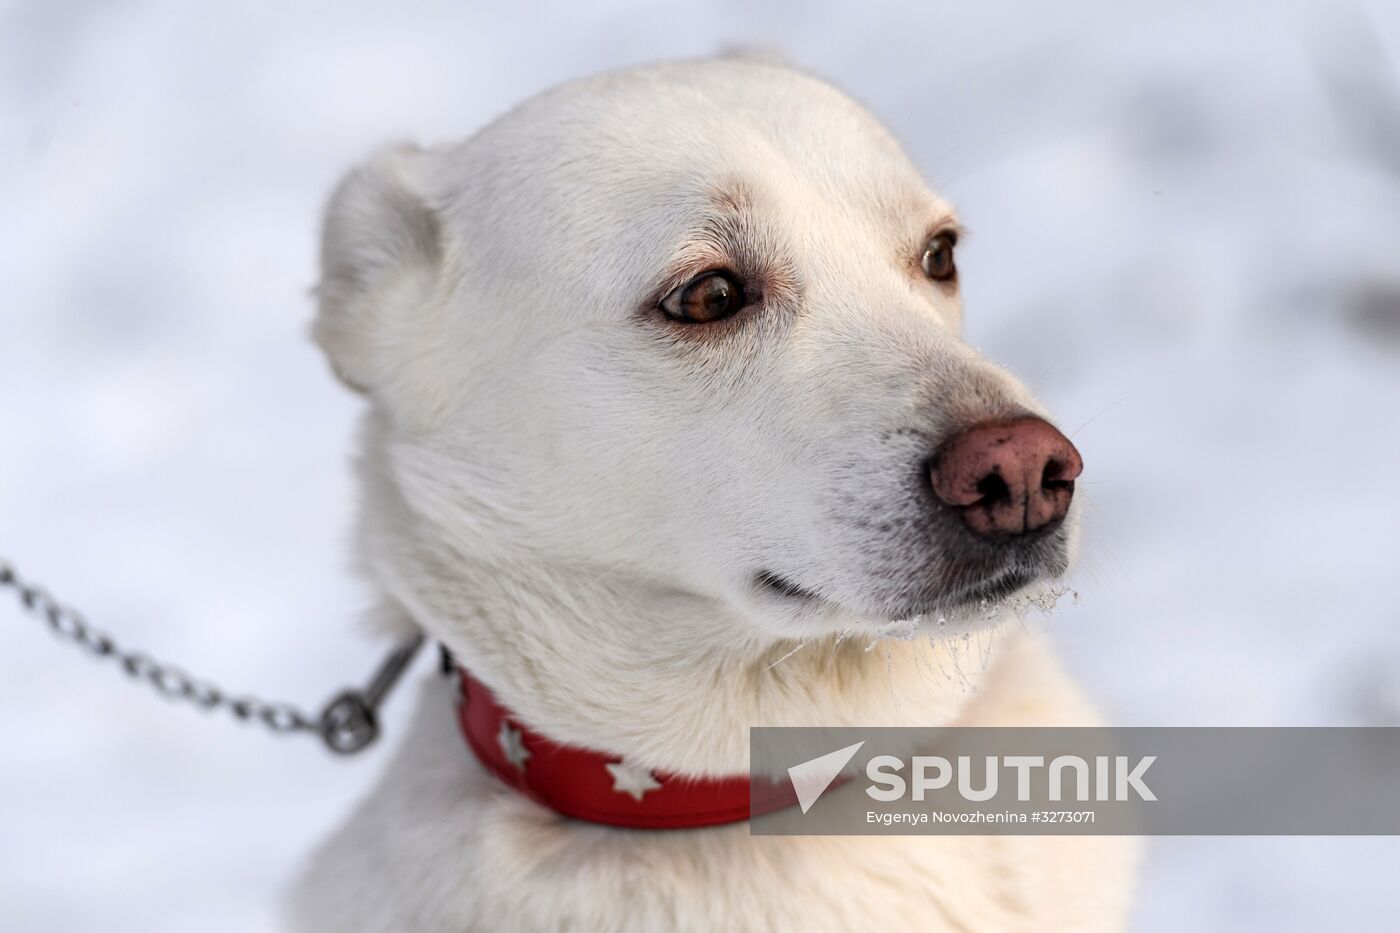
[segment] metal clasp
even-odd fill
[[[380,734],[377,710],[385,697],[407,668],[425,640],[422,633],[418,633],[403,643],[387,656],[367,686],[362,690],[349,689],[335,696],[324,708],[319,719],[319,733],[325,745],[336,754],[349,755],[360,751],[374,742]]]

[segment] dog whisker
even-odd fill
[[[765,672],[771,670],[790,658],[805,647],[806,642],[799,644],[782,656],[764,668]]]

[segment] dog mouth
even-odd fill
[[[940,594],[936,597],[902,609],[892,615],[899,618],[941,610],[951,610],[994,603],[1011,596],[1041,577],[1041,573],[1021,567],[1014,567],[989,574],[986,578]],[[765,570],[755,576],[754,581],[758,590],[785,602],[807,605],[827,604],[840,605],[834,601],[801,586],[776,572]]]
[[[756,575],[755,582],[760,590],[787,600],[802,602],[820,602],[824,599],[817,594],[803,588],[783,577],[773,572],[765,570]]]
[[[1038,579],[1042,575],[1023,568],[1013,568],[958,590],[942,599],[941,603],[952,608],[959,608],[997,602],[1010,596]]]

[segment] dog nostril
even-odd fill
[[[1049,489],[1061,489],[1073,486],[1073,479],[1063,479],[1067,464],[1058,459],[1052,459],[1047,462],[1043,472],[1041,482],[1042,488]]]
[[[981,505],[992,505],[1011,500],[1011,491],[1004,478],[998,472],[992,472],[981,479],[976,483],[975,488],[980,497],[976,504]]]

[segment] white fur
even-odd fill
[[[931,523],[917,484],[936,438],[969,421],[1036,406],[1023,387],[961,343],[958,293],[925,280],[917,267],[923,238],[952,211],[925,187],[887,130],[823,82],[770,62],[721,60],[661,66],[589,79],[540,95],[453,148],[388,148],[346,178],[327,209],[317,336],[342,380],[366,396],[358,558],[387,601],[448,646],[536,731],[664,771],[713,776],[746,770],[750,725],[1086,724],[1095,716],[1038,640],[954,607],[951,593],[974,581],[963,557]],[[1133,847],[1123,840],[1043,837],[753,838],[740,826],[652,833],[564,821],[501,786],[478,766],[457,733],[445,684],[428,684],[413,728],[375,792],[315,856],[295,893],[294,922],[303,930],[1111,930],[1123,923]],[[761,306],[720,327],[673,324],[655,310],[656,300],[694,274],[723,265],[763,282]],[[820,598],[792,600],[754,583],[769,570]],[[870,642],[910,616],[935,637]],[[987,664],[947,634],[974,630],[990,641]]]

